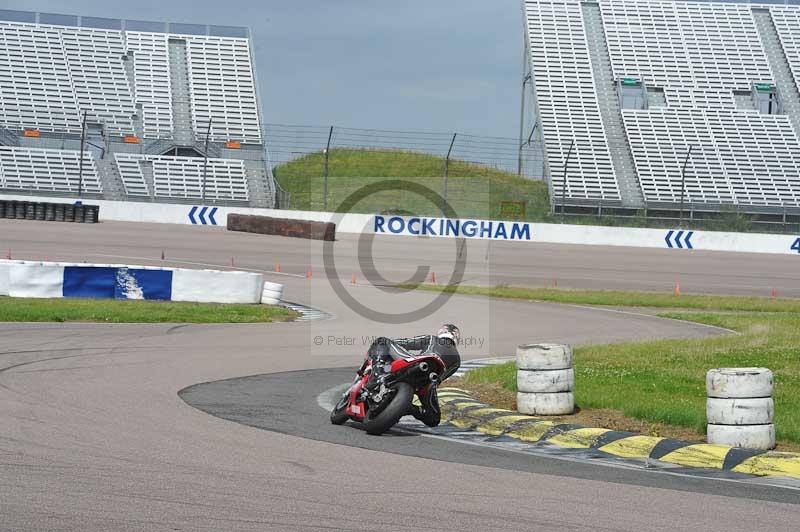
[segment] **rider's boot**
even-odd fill
[[[373,391],[378,385],[380,381],[380,377],[387,373],[385,367],[390,361],[388,340],[384,338],[378,338],[369,349],[369,355],[372,360],[370,375],[365,386],[369,391]]]
[[[370,374],[365,386],[370,392],[375,390],[379,384],[382,376],[386,374],[385,368],[386,364],[382,359],[373,361],[371,368]]]

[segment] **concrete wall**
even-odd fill
[[[262,274],[236,271],[197,270],[120,265],[59,263],[51,262],[0,260],[0,296],[39,298],[81,297],[128,299],[151,299],[198,302],[260,304],[264,282]]]
[[[448,238],[456,237],[548,243],[656,248],[673,248],[678,252],[686,249],[800,255],[800,235],[780,235],[702,231],[691,231],[554,224],[544,224],[473,220],[446,220],[439,218],[386,216],[363,214],[346,214],[223,206],[219,207],[89,200],[85,203],[100,205],[100,220],[225,226],[228,213],[248,214],[335,223],[337,233],[372,233],[390,236],[418,236]],[[28,201],[40,201],[42,197],[0,195],[0,199]],[[74,199],[48,199],[48,201],[74,202]]]

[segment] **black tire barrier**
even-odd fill
[[[89,223],[99,223],[99,205],[72,204],[39,202],[28,202],[8,200],[0,200],[0,218],[12,219],[46,221]]]
[[[87,205],[84,209],[84,223],[97,223],[98,219],[98,215],[99,207],[92,205]]]

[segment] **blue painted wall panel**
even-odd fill
[[[153,270],[120,268],[116,274],[116,281],[114,291],[114,297],[123,299],[172,300],[172,270]]]
[[[66,266],[64,269],[63,292],[63,297],[96,298],[114,298],[117,273],[117,268],[101,267],[88,267]]]

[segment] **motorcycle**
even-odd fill
[[[363,424],[367,433],[373,435],[383,434],[396,424],[402,417],[410,412],[412,401],[415,394],[419,397],[432,392],[431,387],[436,387],[447,366],[437,354],[427,354],[416,356],[407,354],[393,360],[388,371],[381,375],[372,392],[366,389],[366,384],[372,371],[372,361],[368,360],[356,376],[352,384],[333,409],[330,416],[331,422],[336,425],[342,425],[349,419]]]

